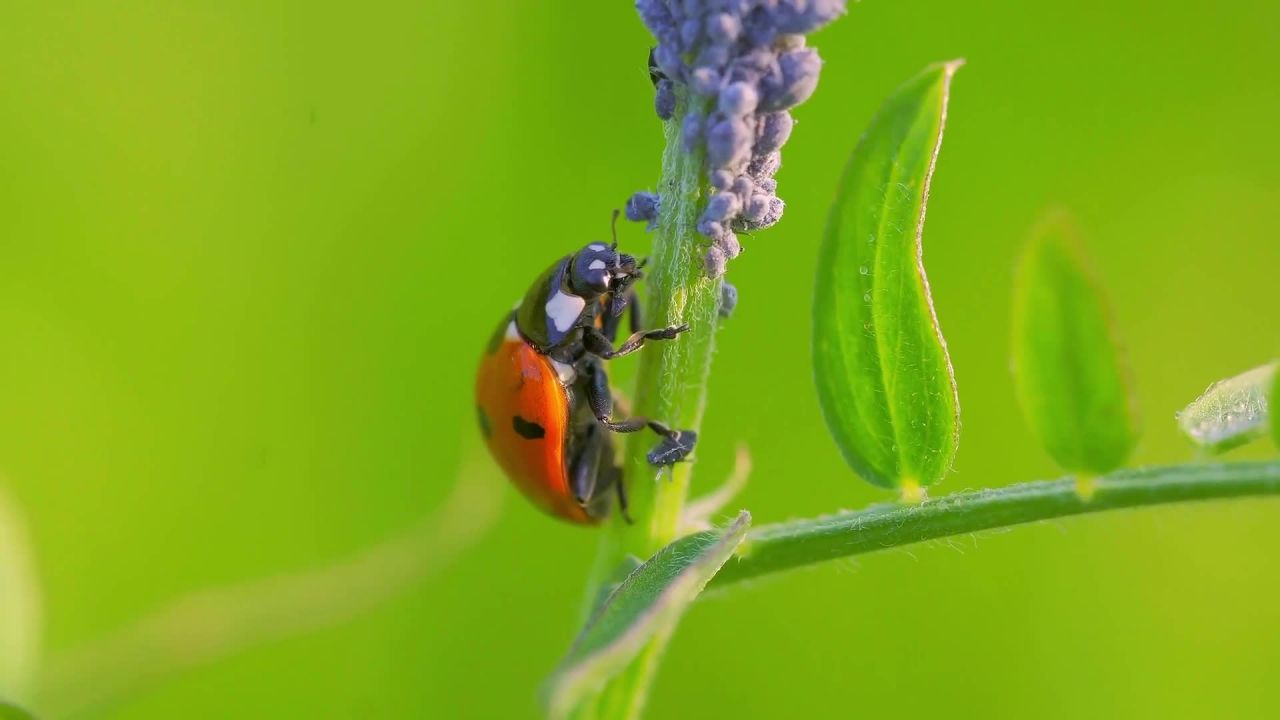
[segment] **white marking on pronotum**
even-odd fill
[[[553,359],[551,361],[562,385],[571,385],[576,379],[576,371],[573,365],[562,363]]]
[[[515,322],[513,319],[508,325],[505,334],[505,339],[508,341],[520,341],[521,339]]]
[[[598,259],[591,262],[588,267],[592,270],[600,270],[605,269],[606,265],[603,260]]]
[[[588,245],[588,249],[599,252],[608,249],[604,244],[596,243]]]
[[[557,331],[562,332],[568,331],[576,321],[585,307],[585,301],[580,297],[557,291],[546,304],[545,309],[548,316],[552,321]]]

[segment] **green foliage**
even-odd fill
[[[922,237],[927,198],[944,128],[950,82],[960,61],[933,65],[900,88],[883,106],[856,148],[845,171],[819,254],[814,306],[813,357],[818,393],[826,421],[846,460],[865,479],[883,487],[902,487],[907,492],[939,481],[950,469],[958,442],[959,408],[952,368],[934,310],[923,265]]]
[[[1089,270],[1084,250],[1068,217],[1061,211],[1048,215],[1034,231],[1019,261],[1014,287],[1012,331],[1013,370],[1018,397],[1030,425],[1054,460],[1067,471],[1091,474],[1106,473],[1124,464],[1138,439],[1136,407],[1111,316],[1099,284]]]
[[[1266,435],[1269,423],[1268,395],[1273,395],[1277,376],[1277,363],[1272,362],[1210,385],[1199,397],[1177,414],[1178,424],[1185,434],[1195,443],[1211,453],[1223,452]]]
[[[706,584],[732,555],[745,536],[750,524],[751,515],[744,511],[726,528],[695,533],[676,540],[633,571],[595,612],[549,683],[547,704],[551,717],[567,717],[585,698],[633,661],[655,636],[669,636],[686,609]]]
[[[882,505],[863,510],[760,527],[750,534],[738,561],[726,567],[713,579],[713,588],[806,565],[936,539],[996,528],[1087,513],[1180,502],[1280,494],[1280,462],[1181,465],[1120,471],[1096,480],[1090,499],[1081,498],[1073,479],[1031,482],[1000,488],[957,493],[911,505]]]
[[[192,3],[2,4],[3,157],[13,179],[0,196],[5,265],[0,470],[38,520],[42,574],[58,613],[57,647],[74,650],[191,588],[327,565],[347,549],[395,534],[444,495],[431,470],[448,465],[468,424],[473,362],[498,314],[548,261],[607,233],[607,212],[641,184],[659,186],[644,53],[650,41],[628,3],[389,3],[368,14],[322,3]],[[1109,3],[1106,15],[1054,3],[1004,3],[982,13],[957,3],[851,3],[853,16],[823,31],[824,77],[816,100],[801,109],[782,175],[788,216],[731,269],[744,303],[715,341],[718,354],[696,485],[716,480],[733,441],[751,440],[763,471],[748,496],[762,521],[855,501],[829,480],[846,466],[814,441],[807,322],[815,248],[833,167],[881,99],[883,77],[907,77],[944,42],[982,61],[967,70],[930,222],[930,262],[944,322],[964,382],[966,418],[976,431],[950,484],[978,487],[1024,476],[1035,460],[998,439],[1019,434],[1002,345],[985,318],[1007,300],[1005,246],[1045,198],[1066,196],[1117,231],[1107,261],[1131,302],[1141,305],[1141,352],[1133,355],[1147,406],[1162,414],[1182,406],[1221,369],[1224,356],[1266,358],[1274,345],[1274,187],[1280,172],[1276,98],[1249,81],[1280,70],[1269,29],[1280,23],[1280,3],[1247,0],[1222,13],[1195,3]],[[1280,577],[1266,571],[1280,537],[1273,499],[1067,525],[1064,553],[1047,531],[985,541],[977,553],[878,557],[854,576],[829,566],[802,582],[774,582],[703,608],[701,642],[677,643],[650,702],[652,717],[780,717],[819,715],[852,703],[862,715],[1018,717],[1032,707],[1075,718],[1127,707],[1160,717],[1276,715],[1280,694],[1268,692],[1280,622]],[[91,717],[302,717],[443,717],[527,717],[543,670],[538,660],[575,630],[566,611],[582,594],[581,544],[592,539],[510,501],[494,534],[468,551],[463,569],[354,625],[204,668]],[[784,658],[833,653],[853,641],[836,673]],[[1143,455],[1169,458],[1182,438],[1152,432]],[[655,377],[684,362],[685,338],[654,359]],[[623,225],[622,246],[643,255],[653,234]],[[681,485],[639,479],[637,493],[679,495]],[[613,368],[625,387],[649,350]],[[1024,579],[1002,593],[987,587],[1014,567]],[[1113,683],[1115,659],[1139,671]],[[973,672],[954,672],[958,651]]]

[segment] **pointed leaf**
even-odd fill
[[[1083,248],[1068,217],[1060,211],[1047,216],[1033,233],[1020,259],[1014,286],[1012,333],[1013,370],[1016,388],[1022,408],[1032,428],[1053,459],[1067,471],[1092,475],[1109,472],[1124,464],[1137,441],[1138,430],[1136,407],[1128,381],[1128,374],[1102,289],[1088,268]]]
[[[938,481],[950,470],[958,442],[959,408],[953,371],[933,307],[923,263],[922,234],[929,188],[943,133],[951,78],[961,63],[956,61],[931,66],[888,98],[850,158],[823,240],[816,277],[813,344],[815,377],[825,419],[847,462],[865,479],[880,486],[903,488],[904,494]]]
[[[1268,397],[1273,391],[1277,375],[1277,363],[1273,362],[1250,370],[1228,379],[1215,382],[1176,416],[1180,427],[1191,440],[1211,453],[1223,452],[1265,435],[1270,424],[1269,417]]]
[[[744,511],[726,528],[696,533],[679,539],[661,550],[631,573],[592,617],[549,682],[548,691],[549,714],[554,718],[565,717],[585,698],[628,664],[655,634],[672,631],[685,610],[741,543],[750,525],[750,514]]]

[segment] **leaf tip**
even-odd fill
[[[542,701],[548,716],[558,719],[573,716],[585,702],[627,667],[654,636],[664,630],[672,631],[687,607],[728,560],[745,537],[752,518],[750,511],[741,510],[731,524],[719,529],[690,534],[673,541],[629,573],[592,615],[564,659],[543,688]]]
[[[728,541],[734,543],[734,550],[738,547],[750,526],[752,522],[752,514],[746,509],[740,511],[733,522],[724,530],[724,538]]]

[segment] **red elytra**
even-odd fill
[[[481,428],[490,452],[508,477],[529,500],[546,512],[576,523],[593,523],[599,521],[587,513],[586,508],[571,497],[566,456],[570,439],[571,391],[562,384],[550,358],[538,352],[521,338],[506,338],[504,322],[501,339],[482,358],[477,376],[475,394]]]

